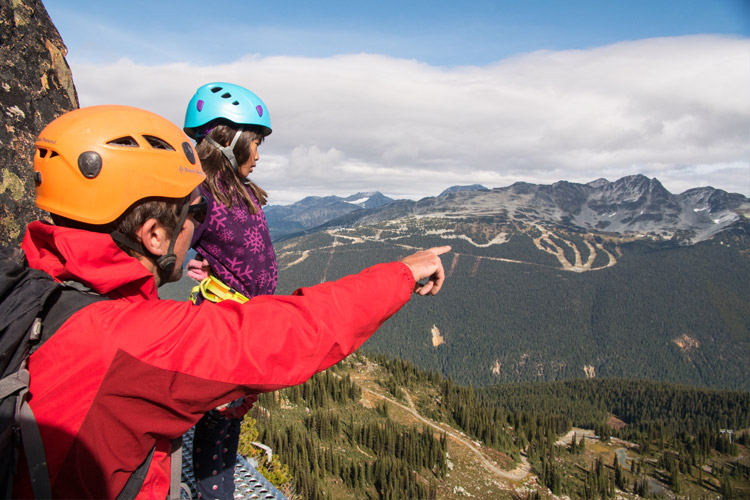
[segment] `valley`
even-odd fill
[[[520,464],[513,470],[505,470],[488,455],[498,455],[493,450],[484,448],[479,442],[473,441],[461,432],[444,423],[440,424],[421,415],[415,407],[408,392],[404,391],[403,395],[408,404],[402,403],[376,389],[367,387],[375,385],[372,380],[368,380],[358,373],[351,377],[362,387],[363,393],[362,404],[366,407],[375,408],[377,401],[385,401],[395,409],[389,411],[390,416],[403,423],[420,423],[425,424],[434,429],[439,433],[444,433],[450,440],[454,442],[455,448],[448,446],[449,454],[452,449],[455,455],[473,455],[492,477],[493,475],[496,482],[505,480],[516,481],[522,481],[530,474],[531,468],[527,460],[522,455]],[[394,417],[394,411],[406,413],[398,418]],[[506,466],[509,459],[503,456]]]
[[[402,361],[357,353],[301,387],[262,396],[251,413],[261,441],[272,446],[282,462],[290,464],[292,481],[287,492],[300,498],[357,499],[392,498],[428,498],[435,499],[608,498],[635,499],[662,495],[666,498],[730,498],[741,498],[750,493],[750,435],[747,393],[701,391],[655,383],[640,385],[627,381],[580,381],[569,384],[511,384],[484,391],[460,386]],[[411,462],[419,446],[429,446],[422,436],[427,433],[442,444],[443,458],[429,453],[437,462]],[[392,481],[377,471],[380,464],[388,464],[401,481]],[[736,428],[734,445],[719,430],[726,425]],[[303,444],[295,445],[280,436],[299,436]],[[390,431],[404,440],[385,438]],[[333,461],[329,466],[328,450],[333,450]],[[619,411],[623,418],[616,418],[611,411]]]

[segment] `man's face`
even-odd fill
[[[181,228],[176,228],[173,237],[177,238],[175,242],[174,251],[177,258],[171,275],[166,282],[173,282],[177,281],[182,277],[183,271],[183,266],[192,238],[195,229],[199,224],[194,215],[189,213]],[[202,199],[196,186],[190,196],[190,205],[197,205]]]

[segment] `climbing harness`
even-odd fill
[[[201,296],[206,300],[216,303],[226,300],[232,300],[241,303],[247,302],[249,299],[237,291],[225,284],[214,275],[210,275],[198,285],[192,288],[190,298],[193,303],[197,303],[198,297]]]

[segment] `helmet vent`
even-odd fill
[[[108,142],[107,144],[115,146],[132,147],[139,147],[138,143],[133,137],[129,136],[124,136],[126,137],[121,137]]]
[[[223,90],[223,87],[217,86],[218,87],[210,88],[211,92],[216,93],[221,92],[219,91]]]
[[[52,158],[60,155],[57,152],[53,150],[49,150],[45,148],[39,148],[39,154],[40,158],[46,158],[47,156],[48,151],[49,153],[49,158]]]
[[[223,97],[221,98],[228,99],[232,97],[230,93],[229,92],[226,92],[220,96]]]
[[[155,149],[171,151],[175,151],[175,149],[168,143],[162,139],[157,137],[148,135],[143,136],[146,140],[151,146],[151,147]]]
[[[238,101],[234,101],[233,103],[232,101],[232,105],[237,106],[240,104]]]

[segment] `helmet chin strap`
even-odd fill
[[[120,244],[145,256],[149,256],[156,262],[161,283],[166,283],[168,279],[172,274],[175,266],[177,257],[174,252],[174,248],[177,237],[187,217],[190,205],[189,195],[182,206],[179,218],[176,225],[172,231],[172,236],[167,252],[163,255],[155,255],[144,246],[142,242],[136,241],[124,234],[117,231],[111,232],[111,237],[115,242]]]
[[[241,134],[244,130],[241,126],[236,132],[229,146],[222,146],[217,142],[210,137],[206,135],[203,139],[216,148],[220,150],[223,154],[230,162],[236,172],[239,172],[239,166],[234,154],[233,150],[237,143]]]

